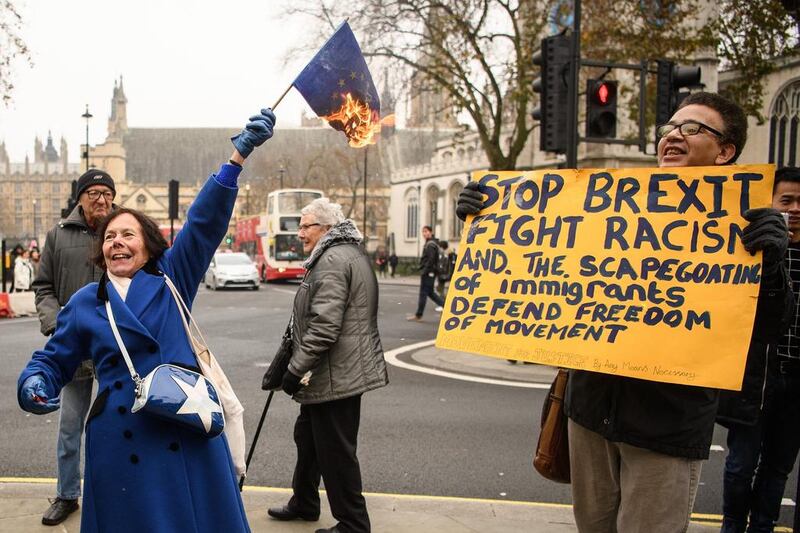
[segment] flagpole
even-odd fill
[[[293,86],[293,84],[290,84],[277,100],[271,109],[274,111],[282,100]]]

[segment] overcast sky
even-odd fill
[[[85,140],[85,120],[81,117],[87,103],[93,116],[89,126],[90,145],[104,141],[114,81],[123,75],[129,127],[238,127],[261,106],[271,106],[311,57],[298,57],[288,69],[281,66],[287,51],[305,38],[304,27],[309,21],[282,17],[281,0],[14,0],[24,20],[23,37],[31,50],[34,67],[18,62],[15,69],[13,101],[6,109],[0,103],[0,140],[5,142],[12,161],[22,161],[27,153],[32,158],[35,135],[44,141],[50,129],[57,149],[62,135],[68,142],[71,162],[78,162],[79,144]],[[308,108],[294,88],[277,108],[278,126],[298,126],[301,111]]]

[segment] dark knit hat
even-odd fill
[[[104,185],[108,187],[116,194],[115,185],[113,180],[109,174],[99,169],[90,169],[78,178],[76,197],[80,197],[80,196],[84,190],[94,185]]]

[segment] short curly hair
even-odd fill
[[[340,204],[333,203],[327,198],[319,198],[312,201],[301,210],[301,215],[313,215],[318,223],[322,225],[331,227],[344,221],[345,217]]]
[[[748,126],[746,114],[738,104],[727,98],[716,93],[704,92],[697,92],[689,95],[679,104],[678,109],[691,105],[701,105],[713,109],[719,113],[723,121],[723,137],[719,139],[721,144],[733,144],[735,148],[735,155],[725,164],[733,164],[741,154],[747,141],[747,132]]]

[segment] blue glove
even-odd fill
[[[236,150],[240,153],[242,157],[247,158],[254,149],[273,136],[273,129],[276,119],[274,113],[268,108],[261,110],[260,114],[250,117],[250,121],[244,128],[241,133],[231,138]]]
[[[21,387],[20,396],[20,404],[25,411],[36,414],[44,414],[52,412],[56,410],[60,407],[60,398],[49,399],[45,382],[41,375],[37,374],[27,378]]]

